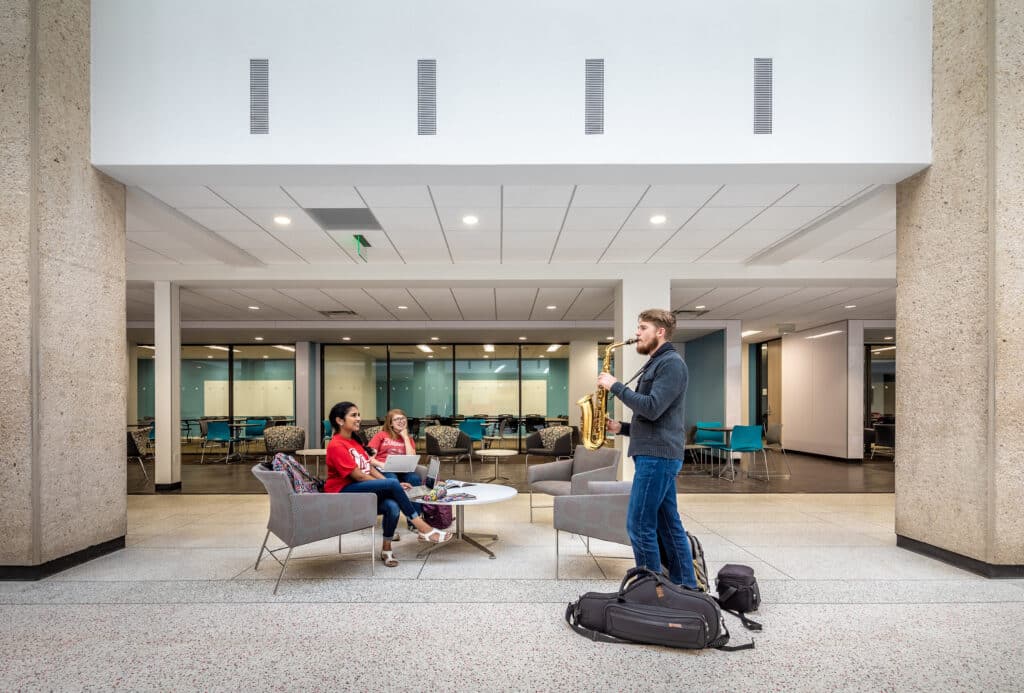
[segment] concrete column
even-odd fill
[[[598,371],[598,361],[599,351],[597,342],[588,340],[583,341],[571,341],[569,347],[569,376],[568,380],[569,394],[569,425],[579,426],[581,422],[581,410],[575,403],[587,393],[593,394],[596,390],[596,382]]]
[[[125,228],[124,187],[95,170],[90,163],[90,1],[0,0],[0,73],[3,87],[0,102],[0,155],[4,174],[0,179],[0,290],[4,308],[0,313],[0,369],[5,377],[0,392],[0,427],[5,443],[0,449],[0,577],[34,579],[123,546],[126,527],[125,467],[126,463],[125,400],[127,386],[125,324]]]
[[[159,281],[154,283],[155,390],[155,483],[157,492],[181,490],[180,367],[180,320],[179,287],[171,282]]]
[[[311,446],[309,442],[317,439],[316,429],[312,427],[315,418],[310,415],[310,410],[312,379],[312,352],[311,343],[303,341],[295,344],[295,408],[296,425],[304,429],[307,435],[306,447],[319,447],[319,444]]]
[[[896,528],[898,543],[991,576],[1024,576],[1024,418],[1024,359],[1024,233],[1024,101],[1020,86],[1024,81],[1024,15],[1018,2],[999,0],[981,3],[935,0],[933,9],[933,163],[929,169],[899,184],[897,205]]]
[[[616,289],[615,321],[616,327],[615,340],[620,341],[626,338],[632,338],[635,334],[639,314],[646,309],[655,308],[671,309],[671,281],[669,277],[653,272],[625,275]],[[631,345],[617,349],[615,375],[621,380],[627,380],[641,368],[649,356],[637,354],[635,346]],[[618,436],[616,440],[616,447],[622,450],[623,458],[622,473],[624,479],[632,479],[634,473],[632,459],[625,456],[628,449],[628,437]],[[615,417],[619,420],[630,420],[631,414],[616,398],[615,403]],[[630,387],[636,387],[634,382]]]
[[[725,368],[724,400],[725,404],[725,425],[733,426],[742,424],[743,416],[742,408],[743,394],[742,352],[743,348],[741,334],[741,320],[728,320],[725,326],[725,356],[724,360]]]

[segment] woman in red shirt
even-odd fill
[[[390,454],[416,454],[416,448],[408,430],[408,420],[404,411],[400,409],[393,409],[387,412],[382,429],[369,441],[369,446],[375,450],[375,460],[383,466]],[[420,485],[422,481],[416,472],[410,472],[399,474],[388,472],[382,472],[386,478],[392,478],[416,486]]]
[[[380,558],[388,568],[399,565],[391,549],[400,513],[404,513],[419,532],[419,541],[442,543],[452,540],[452,534],[432,528],[423,519],[404,491],[411,486],[394,479],[385,478],[371,463],[371,458],[353,434],[360,429],[361,415],[356,405],[350,402],[341,402],[332,407],[329,418],[334,434],[327,447],[326,459],[327,473],[324,492],[372,492],[378,496],[378,512],[383,515],[382,531],[384,536]]]

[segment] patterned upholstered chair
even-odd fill
[[[255,565],[257,571],[265,550],[280,562],[275,553],[287,547],[287,552],[274,588],[276,594],[293,549],[297,547],[337,536],[341,555],[341,535],[370,527],[370,550],[371,576],[374,571],[374,536],[377,519],[377,496],[372,493],[295,493],[287,475],[283,472],[266,470],[260,463],[252,467],[252,472],[266,488],[270,502],[270,514],[267,531]],[[277,549],[267,549],[267,542],[271,532],[285,544]]]
[[[621,454],[619,450],[606,447],[591,451],[582,445],[575,447],[573,458],[527,467],[527,481],[530,491],[530,521],[533,521],[533,509],[552,506],[534,506],[533,495],[535,491],[553,496],[575,495],[587,493],[588,484],[592,481],[616,481]]]
[[[528,468],[530,456],[553,457],[557,460],[572,457],[574,444],[576,436],[574,428],[569,426],[554,426],[538,430],[528,436],[525,441],[526,455],[525,462]]]
[[[368,445],[375,435],[383,429],[383,425],[369,425],[360,427],[360,432]]]
[[[451,460],[455,464],[464,456],[469,462],[471,475],[473,474],[472,463],[472,441],[467,434],[452,426],[431,425],[425,429],[426,447],[426,454],[437,457],[442,461],[446,459]]]
[[[559,537],[562,530],[585,537],[588,555],[590,553],[589,538],[593,537],[601,540],[630,546],[631,542],[626,530],[626,520],[632,481],[590,481],[588,485],[586,494],[561,496],[555,497],[553,523],[556,539],[556,579],[559,579]]]
[[[140,431],[132,430],[127,432],[127,456],[128,460],[135,459],[139,464],[147,481],[149,480],[148,473],[145,467],[141,450],[145,449],[145,442],[148,437],[148,429],[144,429]]]
[[[281,452],[293,455],[299,450],[306,447],[306,435],[303,428],[295,426],[275,426],[264,430],[264,439],[267,455],[271,457],[276,454]]]

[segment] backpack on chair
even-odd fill
[[[324,481],[308,473],[304,467],[293,457],[284,453],[277,453],[271,463],[271,470],[284,472],[292,485],[294,492],[299,494],[314,493],[322,493],[324,488]]]

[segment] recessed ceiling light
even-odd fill
[[[212,355],[208,355],[207,357],[208,359],[212,359],[213,357]]]
[[[888,340],[892,340],[895,338],[892,336],[887,336],[883,338],[885,339],[884,340],[890,341]]]
[[[439,337],[435,336],[430,338],[431,341],[439,341]]]
[[[485,359],[489,359],[489,355],[486,355],[486,354],[482,357]]]
[[[269,358],[268,355],[263,355],[262,357],[263,359],[267,359]]]
[[[231,350],[227,347],[215,345],[210,345],[206,348],[222,351],[228,351]]]
[[[408,306],[403,305],[399,305],[398,304],[397,309],[402,310],[407,310],[408,308]]]
[[[364,350],[368,350],[372,347],[368,346],[363,346]]]
[[[273,218],[275,223],[279,225],[286,226],[290,224],[291,220],[288,216],[278,215]]]
[[[293,353],[296,351],[295,347],[287,345],[274,345],[274,349],[275,348]]]
[[[761,333],[763,331],[759,330],[749,330],[741,332],[741,337],[746,337]]]
[[[614,339],[614,336],[607,336],[606,338],[607,340],[611,340]]]
[[[538,357],[542,359],[545,358],[545,355],[542,354]]]
[[[526,341],[528,338],[525,336],[521,336],[517,339],[520,341]]]
[[[155,346],[147,345],[139,345],[139,348],[141,348],[153,350],[155,351]]]
[[[657,225],[664,224],[667,220],[666,216],[661,214],[657,214],[650,217],[650,223]]]
[[[706,306],[704,305],[699,305],[694,308],[697,310],[702,310],[706,309]]]
[[[547,348],[547,352],[554,352],[558,350],[561,346],[560,344],[552,344]]]
[[[547,311],[548,310],[553,310],[557,309],[557,306],[555,305],[550,305],[546,306]]]
[[[895,345],[888,347],[883,347],[875,349],[872,350],[872,353],[876,353],[875,354],[896,349]]]
[[[429,346],[424,344],[420,344],[415,346],[422,352],[427,353],[432,353],[433,349]]]
[[[248,306],[248,309],[253,311],[260,310],[260,308],[259,306],[251,305],[252,306]]]
[[[472,215],[465,215],[462,219],[463,223],[470,226],[475,225],[479,222],[478,216]]]
[[[426,357],[429,359],[433,359],[434,357],[435,356],[431,354]]]
[[[841,334],[844,332],[841,330],[835,330],[813,335],[806,337],[806,339],[816,339],[825,337],[837,334]]]
[[[852,309],[858,307],[854,304],[849,304],[851,305],[845,305],[844,308],[847,309]]]
[[[344,341],[351,341],[351,337],[347,336],[341,338],[343,342]]]
[[[492,353],[495,351],[494,345],[490,344],[486,344],[482,346],[485,352]]]
[[[264,339],[263,337],[259,336],[253,338],[256,341],[263,341]]]

